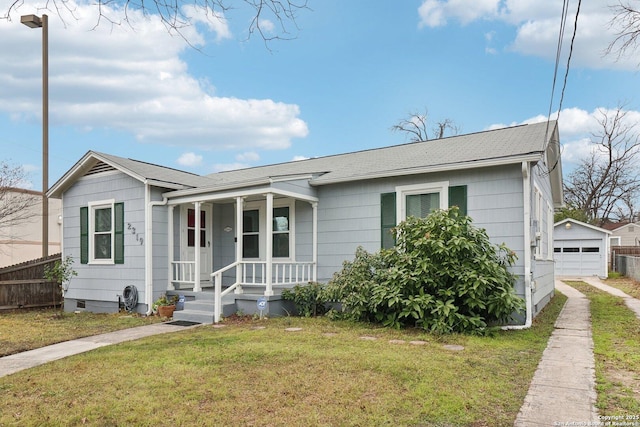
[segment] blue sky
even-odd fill
[[[257,35],[247,41],[248,13],[237,0],[238,9],[229,11],[222,20],[198,21],[183,31],[197,50],[166,30],[155,16],[131,16],[133,26],[97,24],[97,9],[82,2],[73,3],[76,18],[50,11],[49,49],[50,61],[50,186],[89,150],[142,160],[200,174],[405,143],[406,137],[389,129],[400,120],[427,108],[433,121],[452,118],[464,133],[544,119],[549,112],[562,4],[556,0],[463,0],[367,1],[309,0],[310,10],[300,10],[293,40],[269,42],[268,49]],[[560,131],[565,171],[589,151],[588,135],[598,129],[593,115],[624,103],[629,119],[640,123],[639,54],[618,60],[601,54],[613,36],[609,0],[582,3],[573,55],[560,116]],[[42,5],[27,0],[6,19],[0,20],[0,160],[23,166],[29,173],[28,188],[41,189],[41,33],[20,24],[20,14],[43,13]],[[552,112],[557,114],[577,3],[571,0]],[[0,16],[9,8],[8,0],[0,0]]]

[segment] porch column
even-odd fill
[[[200,230],[201,226],[200,221],[200,214],[201,202],[195,202],[195,226],[194,247],[194,251],[195,275],[194,292],[201,292],[202,290],[200,282],[201,261],[200,258]]]
[[[242,266],[241,262],[243,258],[243,204],[244,198],[240,196],[236,198],[236,253],[235,260],[237,264],[236,269],[236,282],[241,284],[242,278]],[[241,285],[238,285],[235,289],[235,294],[242,294],[243,290]]]
[[[318,244],[318,235],[317,212],[317,202],[311,202],[312,210],[312,259],[313,263],[312,272],[312,278],[313,282],[317,282],[317,272],[318,252],[317,248]]]
[[[175,205],[169,205],[168,208],[168,273],[168,281],[167,290],[174,290],[175,288],[173,283],[174,275],[173,261],[175,261],[174,256],[174,211]]]
[[[266,267],[266,282],[265,280],[266,287],[264,295],[269,296],[274,295],[272,283],[273,240],[273,193],[267,193],[266,196],[266,247],[265,253]]]

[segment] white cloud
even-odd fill
[[[238,162],[236,163],[218,164],[214,164],[212,168],[213,172],[221,172],[234,170],[243,169],[251,167],[250,165],[245,163]]]
[[[106,129],[128,132],[140,141],[204,149],[279,149],[289,147],[293,138],[303,138],[309,133],[306,123],[299,118],[299,106],[270,99],[247,99],[214,96],[214,86],[209,81],[200,81],[189,74],[186,63],[179,56],[184,49],[191,49],[182,38],[172,36],[157,17],[128,10],[131,25],[110,25],[104,22],[96,27],[98,9],[94,5],[71,4],[78,19],[68,17],[63,24],[55,13],[50,13],[49,25],[50,89],[50,122],[52,126],[71,126],[81,130]],[[0,20],[0,88],[0,111],[9,114],[13,120],[39,120],[41,79],[40,70],[40,32],[23,27],[16,16],[12,21]],[[203,46],[205,37],[194,25],[181,29],[192,45]],[[38,11],[26,2],[17,13],[25,14]],[[227,37],[228,33],[221,27],[216,29],[218,39]],[[118,13],[110,7],[102,5],[102,9]],[[212,17],[211,21],[227,24]]]
[[[216,12],[209,9],[205,14],[200,8],[196,7],[192,4],[182,5],[182,13],[194,23],[201,23],[206,25],[208,29],[216,34],[216,41],[219,42],[225,39],[230,39],[232,36],[227,20],[223,12]]]
[[[265,19],[260,19],[259,21],[259,25],[263,32],[268,33],[273,33],[275,29],[275,25],[274,24],[271,20]]]
[[[297,161],[306,160],[310,158],[305,156],[299,155],[295,155],[292,160],[293,161]]]
[[[424,0],[418,10],[420,28],[444,26],[449,20],[456,21],[463,25],[479,20],[503,22],[516,28],[516,36],[504,48],[526,55],[538,56],[555,61],[562,8],[562,2],[555,0],[483,0],[479,1],[453,0]],[[610,28],[609,24],[614,15],[606,2],[583,2],[580,11],[572,61],[573,65],[600,68],[635,69],[638,61],[630,54],[616,62],[616,57],[603,55],[608,43],[614,39],[615,28]],[[563,41],[563,62],[565,63],[573,33],[577,3],[570,3]],[[501,50],[490,47],[488,53]]]
[[[464,25],[473,21],[487,16],[492,17],[497,15],[500,0],[476,0],[472,1],[464,0],[424,0],[422,4],[418,9],[420,20],[419,27],[436,27],[446,25],[448,16],[459,21]]]
[[[592,141],[592,135],[602,132],[602,126],[600,123],[604,114],[610,115],[616,110],[605,107],[597,108],[590,112],[579,108],[568,108],[561,110],[559,118],[559,132],[562,149],[562,163],[568,165],[570,169],[593,152],[597,148]],[[488,129],[496,129],[508,126],[514,126],[522,124],[538,123],[546,121],[547,117],[542,115],[538,115],[519,122],[513,122],[509,125],[499,124],[495,124],[488,127]],[[640,111],[631,110],[627,110],[623,121],[628,126],[634,126],[640,123]],[[551,114],[552,119],[558,118],[558,111]]]
[[[192,152],[185,152],[177,159],[177,163],[182,166],[190,167],[199,166],[202,164],[203,157],[202,155],[198,155]]]
[[[246,152],[239,154],[235,157],[238,162],[255,162],[259,160],[260,158],[259,154],[255,152]]]

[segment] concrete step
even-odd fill
[[[185,321],[196,322],[204,324],[210,324],[214,323],[214,316],[213,311],[185,310],[181,310],[179,311],[175,311],[173,316],[173,320],[181,320]]]
[[[214,301],[197,300],[192,301],[184,301],[184,310],[201,311],[214,311]]]
[[[185,301],[185,309],[174,311],[173,320],[180,320],[196,322],[206,324],[210,324],[214,322],[214,308],[213,304],[205,304],[189,301]],[[236,303],[227,303],[222,305],[222,317],[229,316],[237,312]]]

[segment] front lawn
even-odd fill
[[[143,317],[135,315],[117,314],[98,314],[86,312],[77,313],[64,313],[51,309],[21,309],[23,310],[0,311],[0,357],[53,344],[64,341],[143,325],[162,321],[158,316]]]
[[[359,324],[333,322],[326,319],[284,318],[231,324],[222,328],[206,326],[107,347],[0,378],[0,425],[147,425],[152,426],[195,425],[229,426],[368,425],[512,426],[559,312],[566,298],[558,294],[528,331],[500,331],[493,337],[474,337],[463,335],[437,336],[414,330],[390,330]]]

